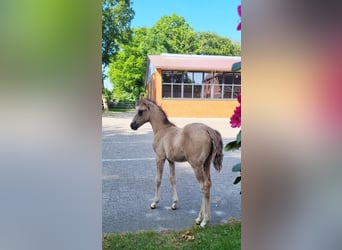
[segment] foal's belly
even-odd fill
[[[170,152],[166,152],[166,158],[170,161],[178,162],[182,162],[187,161],[186,157],[185,157],[184,153],[181,149],[175,148],[172,149],[168,151]]]
[[[167,159],[174,162],[183,162],[187,161],[185,157],[185,156],[176,155],[174,156],[168,156]]]

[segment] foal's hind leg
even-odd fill
[[[157,169],[156,170],[156,180],[155,178],[156,186],[155,195],[154,200],[151,205],[150,204],[151,209],[155,209],[160,200],[160,189],[162,177],[165,160],[166,159],[157,159],[156,162]]]
[[[203,172],[201,168],[202,167],[196,167],[193,165],[192,165],[197,179],[200,185],[201,190],[203,190],[204,179]],[[197,218],[195,220],[196,224],[198,224],[198,225],[202,222],[203,218],[203,214],[204,200],[202,197],[202,202],[199,214]]]
[[[204,172],[204,181],[202,189],[203,195],[202,201],[203,213],[203,219],[201,223],[200,224],[201,227],[205,227],[209,221],[211,212],[210,209],[210,191],[211,187],[210,168],[210,164],[209,166],[205,166],[204,169],[203,174]]]
[[[211,186],[210,171],[210,165],[203,165],[205,166],[195,167],[194,165],[194,171],[198,181],[199,181],[202,192],[202,202],[200,211],[198,216],[195,221],[196,223],[197,224],[204,228],[208,223],[210,219],[210,190]]]
[[[173,197],[173,202],[171,207],[173,210],[177,209],[178,203],[178,197],[176,189],[176,182],[175,167],[175,163],[170,161],[169,160],[170,174],[170,180],[172,189]]]

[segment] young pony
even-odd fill
[[[217,131],[201,123],[192,123],[187,125],[183,128],[178,127],[169,121],[167,116],[163,110],[152,100],[141,97],[137,113],[134,117],[130,125],[131,129],[136,130],[145,123],[150,122],[154,133],[153,148],[155,153],[157,170],[156,173],[156,187],[154,201],[150,206],[152,209],[156,208],[160,200],[160,188],[165,160],[169,161],[170,171],[170,178],[173,196],[173,202],[171,207],[174,211],[178,205],[178,198],[176,189],[175,162],[182,162],[187,161],[192,167],[199,183],[203,194],[202,199],[202,203],[199,214],[195,221],[198,224],[202,227],[206,226],[210,219],[210,190],[211,186],[210,169],[211,162],[217,171],[221,171],[223,155],[222,150],[223,146],[221,134]]]

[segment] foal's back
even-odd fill
[[[208,129],[211,129],[207,125],[200,123],[192,123],[187,125],[183,128],[174,127],[170,127],[155,136],[154,140],[153,147],[156,153],[160,157],[164,157],[169,160],[178,162],[187,161],[190,159],[198,161],[203,162],[207,159],[211,152],[212,143],[210,137],[208,133]]]

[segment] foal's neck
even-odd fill
[[[159,131],[166,128],[171,127],[176,125],[170,122],[165,114],[159,110],[155,110],[157,111],[153,114],[153,117],[151,117],[150,122],[151,125],[154,133],[155,134]]]

